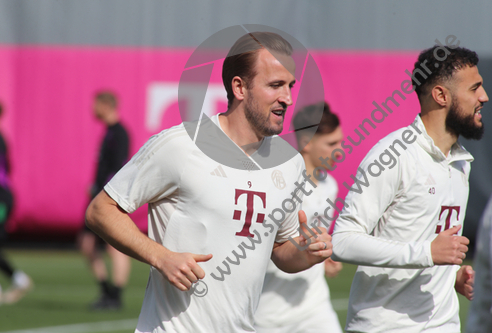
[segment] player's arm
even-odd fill
[[[417,268],[433,266],[430,250],[430,242],[415,243],[406,243],[388,239],[384,239],[373,236],[373,232],[384,213],[396,198],[400,189],[402,174],[402,162],[401,158],[392,168],[387,167],[378,177],[372,177],[368,172],[368,164],[372,161],[377,160],[384,144],[380,143],[374,146],[361,163],[356,177],[359,181],[354,184],[345,199],[345,206],[336,221],[333,236],[334,253],[332,259],[359,265],[386,267],[394,267]]]
[[[311,229],[312,234],[307,229],[307,221],[305,213],[301,210],[299,213],[299,223],[305,235],[312,235],[310,239],[305,239],[302,235],[282,243],[275,242],[272,252],[272,260],[278,268],[288,273],[295,273],[306,269],[314,265],[322,262],[332,255],[332,248],[331,237],[324,228],[317,228],[323,232],[319,233],[315,229]],[[297,246],[292,242],[297,242]],[[300,249],[306,247],[303,251]]]
[[[364,182],[367,186],[359,185],[358,191],[350,191],[345,200],[346,205],[337,219],[333,236],[333,242],[334,250],[333,259],[359,265],[402,268],[417,268],[430,267],[436,264],[461,264],[467,249],[466,245],[468,241],[465,237],[454,235],[458,232],[459,227],[450,228],[437,236],[432,242],[428,240],[417,242],[403,242],[387,239],[378,238],[373,233],[383,215],[397,199],[399,191],[403,190],[406,182],[408,182],[413,173],[411,163],[404,164],[405,155],[400,156],[396,165],[392,168],[387,167],[378,177],[371,177],[367,171],[368,164],[379,158],[384,149],[382,143],[378,143],[368,154],[360,166],[359,170],[365,170],[365,174],[359,171],[356,177]]]
[[[203,278],[205,274],[203,270],[196,262],[209,260],[212,256],[211,254],[206,255],[187,253],[179,253],[173,252],[149,238],[141,232],[126,212],[103,190],[93,199],[88,208],[86,214],[86,225],[95,232],[108,243],[120,251],[136,259],[153,266],[161,272],[161,274],[180,290],[189,290],[193,282]]]
[[[86,213],[86,224],[116,249],[136,259],[152,265],[172,284],[182,291],[190,288],[192,283],[205,276],[197,262],[209,260],[212,255],[201,255],[189,253],[177,253],[152,240],[138,229],[127,213],[132,213],[144,204],[157,202],[172,195],[176,192],[190,150],[194,147],[185,135],[172,137],[168,131],[163,131],[149,139],[132,158],[129,162],[122,167],[90,204]]]

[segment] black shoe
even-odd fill
[[[122,308],[122,304],[121,299],[117,298],[114,298],[107,295],[102,295],[101,297],[90,305],[90,309],[94,311],[116,310],[120,310]]]

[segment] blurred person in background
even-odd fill
[[[0,248],[4,243],[8,236],[6,228],[8,219],[12,211],[13,203],[13,197],[9,180],[10,166],[6,142],[0,131]],[[6,259],[2,252],[0,252],[0,271],[6,275],[12,282],[10,288],[3,293],[0,285],[0,303],[12,304],[20,300],[33,286],[32,279],[23,272],[19,270],[15,270],[11,263]],[[0,102],[0,120],[3,116],[3,106]]]
[[[96,92],[93,107],[93,112],[97,119],[106,125],[107,129],[99,151],[99,157],[95,181],[88,192],[91,200],[102,190],[104,186],[128,160],[129,152],[129,138],[127,132],[120,122],[118,110],[118,102],[115,94],[109,91]],[[85,228],[78,234],[78,244],[81,251],[88,260],[92,271],[100,287],[100,297],[89,306],[94,310],[103,310],[120,309],[122,305],[121,293],[127,283],[131,266],[130,258],[107,243],[106,250],[112,262],[112,282],[110,281],[108,271],[99,246],[106,243],[83,224]]]
[[[331,278],[336,276],[342,268],[342,264],[329,258],[321,265],[316,265],[302,272],[291,274],[282,271],[270,260],[258,308],[255,314],[255,328],[258,333],[308,333],[320,332],[341,333],[342,331],[337,315],[330,301],[330,292],[324,276]],[[307,106],[296,114],[293,120],[294,128],[298,129],[307,128],[321,119],[318,127],[313,127],[314,136],[306,131],[297,131],[296,136],[298,147],[303,147],[301,154],[304,160],[307,174],[312,175],[319,173],[324,175],[312,178],[317,185],[312,194],[305,196],[301,206],[307,216],[308,226],[315,224],[322,227],[326,223],[330,224],[331,220],[321,223],[320,219],[328,205],[325,200],[329,199],[333,202],[337,199],[338,189],[337,181],[327,171],[320,158],[328,158],[328,163],[332,171],[335,162],[331,157],[334,150],[341,147],[343,135],[338,116],[330,111],[329,105],[325,102]],[[333,219],[334,209],[330,207],[329,217]]]
[[[474,258],[474,267],[476,274],[474,284],[474,298],[471,304],[468,315],[466,328],[466,332],[471,333],[492,332],[492,196],[491,196],[481,219],[477,235],[478,243],[477,241],[476,250]]]

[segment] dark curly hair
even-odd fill
[[[453,76],[455,72],[468,66],[472,67],[477,65],[479,60],[477,55],[474,51],[461,47],[452,48],[440,45],[436,45],[421,52],[416,63],[414,65],[412,83],[419,99],[428,93],[434,85],[440,83],[450,80]],[[417,72],[419,75],[416,77]]]

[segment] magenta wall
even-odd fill
[[[88,202],[87,191],[95,172],[98,146],[104,129],[94,118],[91,111],[92,95],[98,89],[109,88],[117,92],[120,98],[122,120],[131,134],[131,150],[132,154],[153,134],[180,122],[177,99],[177,88],[181,73],[193,49],[92,48],[86,47],[18,47],[0,46],[0,97],[6,108],[2,129],[9,143],[12,166],[12,178],[16,201],[13,221],[10,225],[14,232],[74,232],[82,226],[84,211]],[[311,52],[320,69],[324,82],[326,99],[341,119],[345,134],[349,136],[365,117],[370,117],[374,101],[381,103],[406,79],[405,69],[412,70],[417,53],[334,52],[317,50]],[[358,164],[370,147],[386,134],[412,121],[419,109],[416,95],[411,93],[404,102],[359,145],[333,173],[340,185],[340,197],[344,198],[347,191],[342,185],[356,169]],[[215,66],[210,87],[209,113],[224,112],[225,98],[220,79],[220,66]],[[141,229],[146,229],[146,211],[144,207],[133,215]]]

